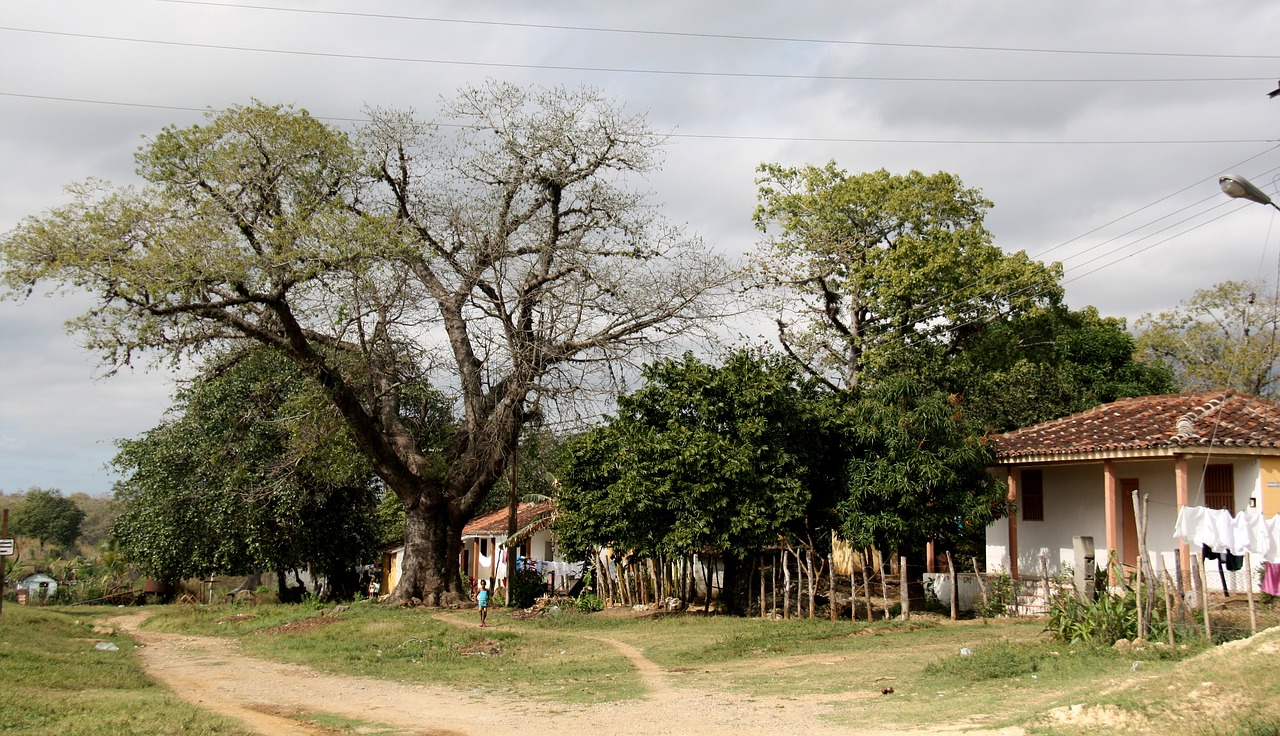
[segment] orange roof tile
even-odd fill
[[[474,519],[465,526],[462,533],[463,538],[474,536],[505,536],[508,532],[508,509],[504,507]],[[521,503],[517,509],[517,530],[527,526],[540,516],[546,515],[556,507],[552,500]]]
[[[1032,455],[1052,455],[1201,446],[1226,447],[1280,447],[1280,403],[1230,391],[1217,391],[1163,395],[1124,399],[1065,417],[992,437],[999,462]]]

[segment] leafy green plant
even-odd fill
[[[597,595],[584,592],[575,599],[574,606],[583,613],[591,613],[600,611],[604,609],[604,600]]]
[[[1013,578],[1007,573],[1001,573],[987,577],[986,582],[987,590],[985,603],[979,602],[975,607],[975,613],[982,618],[1016,615],[1017,597]]]
[[[511,579],[509,588],[511,597],[516,607],[523,608],[530,608],[537,599],[545,593],[546,585],[541,575],[532,570],[517,570]]]

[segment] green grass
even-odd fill
[[[475,611],[444,612],[361,604],[323,620],[313,607],[276,605],[159,607],[147,626],[159,630],[237,638],[245,654],[307,665],[326,672],[435,684],[504,697],[566,703],[606,703],[644,696],[644,685],[632,664],[603,638],[631,644],[665,671],[670,684],[727,693],[745,700],[807,698],[830,709],[835,726],[889,730],[943,724],[977,727],[1025,726],[1034,734],[1071,736],[1101,731],[1212,736],[1280,736],[1280,679],[1272,661],[1280,647],[1280,631],[1196,655],[1196,651],[1123,653],[1110,648],[1072,647],[1051,639],[1036,620],[861,622],[813,620],[767,621],[720,616],[584,614],[567,608],[555,616],[520,621],[501,608],[490,614],[491,628],[478,629]],[[131,655],[94,659],[77,640],[86,630],[64,613],[21,611],[31,629],[50,632],[57,646],[23,630],[18,619],[0,619],[5,642],[23,640],[23,646],[0,645],[0,667],[23,680],[22,713],[0,709],[0,732],[15,722],[28,729],[16,733],[168,733],[127,723],[141,695],[165,700],[140,674]],[[335,732],[361,732],[381,726],[332,721],[318,714],[311,720]],[[222,732],[186,710],[184,733]],[[75,718],[98,721],[101,708],[112,725],[81,731]],[[54,705],[61,721],[37,722]],[[1074,704],[1084,718],[1061,718]],[[79,671],[80,661],[92,662],[96,671]],[[76,695],[82,686],[104,688]],[[164,719],[183,724],[181,714]]]
[[[91,614],[78,609],[74,614],[51,609],[6,605],[0,615],[0,676],[4,677],[5,691],[0,700],[0,733],[25,735],[140,736],[151,734],[248,734],[228,720],[204,712],[172,696],[143,673],[130,638],[123,636],[102,636],[91,632]],[[115,652],[95,651],[94,643],[108,640],[120,648]]]

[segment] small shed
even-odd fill
[[[43,572],[36,572],[22,579],[15,584],[15,588],[27,591],[27,597],[43,599],[49,597],[56,591],[58,584],[54,578]]]

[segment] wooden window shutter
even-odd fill
[[[1228,510],[1231,514],[1235,514],[1235,494],[1233,474],[1233,466],[1229,464],[1215,464],[1206,466],[1204,479],[1205,505],[1210,508]]]
[[[1021,490],[1022,500],[1021,507],[1023,521],[1044,521],[1043,488],[1042,470],[1022,470],[1021,475]]]

